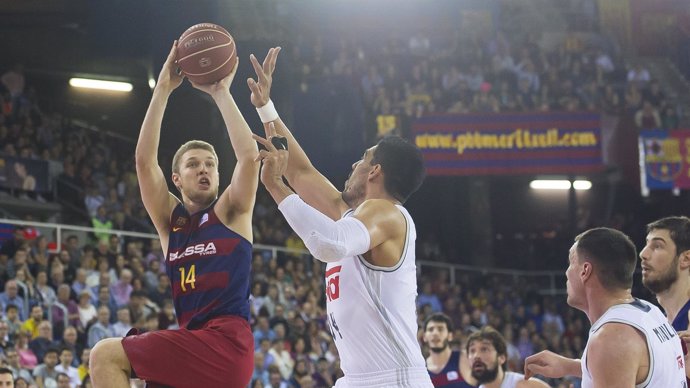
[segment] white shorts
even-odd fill
[[[433,388],[428,372],[425,367],[419,368],[409,368],[393,370],[381,371],[359,374],[347,374],[336,381],[335,388],[397,388],[401,387],[410,388]]]

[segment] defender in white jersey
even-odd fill
[[[586,231],[577,237],[569,255],[569,266],[566,272],[567,282],[568,304],[585,312],[592,324],[588,341],[581,360],[565,358],[548,351],[544,351],[525,359],[525,377],[538,374],[550,377],[560,377],[571,375],[582,377],[582,388],[651,387],[686,388],[684,358],[679,337],[658,308],[646,302],[633,298],[630,292],[636,261],[636,248],[626,235],[616,230],[605,228],[597,228]]]
[[[259,82],[250,80],[251,98],[265,126],[267,138],[255,137],[265,148],[258,157],[262,161],[261,180],[290,224],[316,259],[327,263],[326,282],[328,321],[340,356],[344,377],[336,381],[336,387],[433,387],[417,339],[415,300],[417,292],[415,264],[415,225],[402,204],[421,184],[424,177],[424,168],[420,150],[400,137],[386,137],[366,151],[361,160],[355,163],[342,193],[317,171],[278,115],[269,99],[271,80],[278,49],[271,49],[262,67],[253,55],[251,59]],[[283,182],[286,177],[290,187]]]

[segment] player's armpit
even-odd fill
[[[136,169],[143,203],[149,215],[161,238],[169,234],[170,218],[172,211],[179,201],[173,194],[168,191],[168,186],[162,171],[158,165],[151,167],[137,164]]]
[[[650,368],[650,360],[646,341],[642,333],[631,326],[626,324],[611,322],[603,325],[588,341],[587,354],[587,366],[592,378],[594,388],[629,388],[645,380]]]

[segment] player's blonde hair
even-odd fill
[[[179,165],[182,155],[188,151],[194,149],[202,149],[211,152],[216,162],[218,162],[218,157],[213,146],[209,143],[204,141],[198,140],[192,140],[187,142],[180,146],[174,155],[172,162],[172,169],[173,173],[179,173]]]

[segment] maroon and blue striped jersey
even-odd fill
[[[448,361],[443,369],[438,373],[429,372],[434,387],[453,388],[475,388],[466,382],[462,376],[459,369],[460,353],[459,351],[453,351]]]
[[[214,209],[216,201],[209,207],[191,216],[181,203],[172,211],[168,253],[166,259],[166,270],[171,280],[173,300],[180,328],[197,329],[210,319],[220,316],[231,315],[239,316],[248,320],[250,312],[249,303],[252,244],[247,240],[224,225],[218,218]]]

